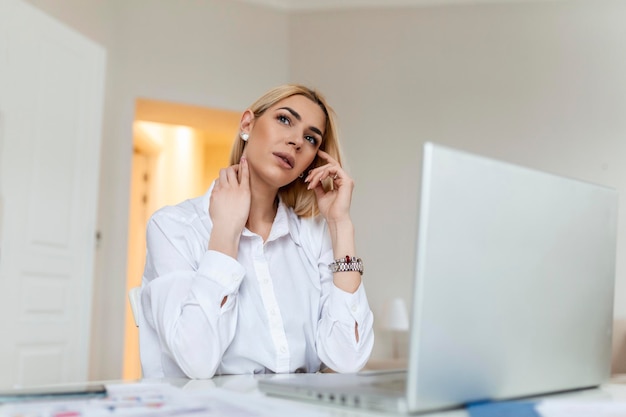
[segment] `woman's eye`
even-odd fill
[[[305,140],[309,141],[311,144],[316,145],[317,143],[317,138],[313,136],[305,136]]]
[[[278,118],[279,122],[283,123],[284,124],[288,125],[290,124],[290,120],[287,116],[283,115],[279,115]]]

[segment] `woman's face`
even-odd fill
[[[246,111],[242,117],[241,131],[249,132],[250,136],[243,155],[247,158],[251,174],[276,188],[284,186],[297,179],[299,175],[305,172],[313,161],[321,144],[324,133],[326,117],[320,106],[303,95],[294,95],[280,101],[268,109],[259,117],[255,119],[251,111]]]

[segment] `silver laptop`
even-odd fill
[[[404,413],[415,413],[459,407],[479,401],[510,399],[594,387],[607,380],[610,372],[616,245],[617,193],[609,188],[522,167],[427,142],[424,148],[419,221],[417,240],[408,369],[404,373],[316,374],[282,375],[258,381],[260,390],[272,395]]]

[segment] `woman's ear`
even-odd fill
[[[240,132],[242,132],[249,133],[251,130],[253,126],[255,117],[254,116],[253,112],[249,109],[247,109],[242,115],[239,128]]]

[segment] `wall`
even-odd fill
[[[204,154],[205,158],[205,172],[204,177],[207,181],[207,188],[210,186],[214,179],[218,178],[219,174],[219,167],[224,167],[229,165],[229,161],[231,148],[231,145],[227,145],[213,144],[211,140],[211,135],[207,134],[205,136],[207,145],[206,146]]]
[[[99,228],[102,237],[97,250],[92,350],[93,366],[90,376],[95,379],[119,378],[122,367],[124,307],[126,302],[125,285],[130,172],[132,149],[132,126],[136,99],[140,97],[217,108],[241,111],[269,87],[288,81],[288,16],[284,13],[257,6],[225,0],[206,0],[190,2],[175,2],[168,0],[28,0],[35,6],[104,46],[108,53],[106,97],[102,151],[99,214]]]
[[[299,13],[291,17],[290,79],[317,85],[328,97],[338,114],[348,164],[356,183],[352,210],[357,229],[358,252],[367,265],[366,284],[373,311],[379,314],[385,301],[393,296],[410,294],[422,142],[433,141],[532,167],[615,187],[626,196],[626,53],[626,2],[617,0],[566,1],[516,2],[393,9]],[[620,216],[615,315],[618,321],[626,319],[626,210],[622,207]],[[387,356],[390,344],[385,333],[378,331],[375,355]],[[616,327],[616,354],[625,355],[626,327]],[[626,370],[626,356],[618,365]]]

